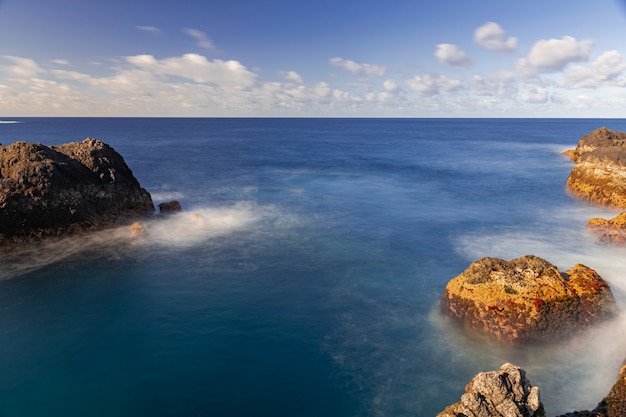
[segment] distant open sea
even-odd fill
[[[580,262],[597,270],[609,282],[622,309],[626,300],[626,250],[596,245],[584,227],[589,217],[613,217],[616,212],[579,202],[568,195],[564,184],[573,164],[560,153],[575,147],[580,136],[602,126],[626,132],[625,119],[296,119],[0,118],[0,143],[6,145],[19,140],[54,145],[91,137],[107,142],[119,152],[156,203],[179,199],[184,212],[170,220],[146,223],[146,238],[125,245],[106,233],[36,249],[14,258],[0,260],[0,417],[81,416],[352,417],[433,416],[459,399],[472,375],[511,362],[525,369],[532,384],[539,386],[548,415],[593,407],[610,390],[626,352],[626,325],[622,318],[566,342],[546,346],[508,348],[458,327],[440,313],[438,304],[446,283],[479,257],[492,256],[510,259],[532,253],[566,269]],[[192,212],[205,217],[204,223],[190,221]]]

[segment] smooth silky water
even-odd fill
[[[146,236],[130,241],[126,227],[32,247],[0,263],[0,417],[61,416],[432,416],[458,400],[471,376],[511,362],[524,368],[533,384],[539,386],[549,415],[593,407],[608,391],[626,354],[626,323],[621,318],[565,342],[525,348],[508,348],[458,326],[440,313],[438,304],[446,283],[479,257],[494,256],[509,259],[532,253],[566,269],[580,262],[597,270],[609,283],[624,310],[626,275],[625,249],[598,246],[585,230],[586,221],[593,216],[613,217],[616,212],[579,202],[567,195],[564,184],[573,164],[560,153],[576,146],[579,137],[601,126],[626,131],[626,120],[568,119],[264,119],[4,118],[0,128],[0,142],[5,145],[21,139],[51,145],[92,137],[106,142],[119,151],[156,203],[179,199],[184,211],[166,220],[145,220]]]

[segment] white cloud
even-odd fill
[[[296,72],[294,71],[289,71],[282,74],[285,80],[294,82],[299,84],[303,84],[304,82],[303,78]]]
[[[334,57],[329,60],[329,63],[333,66],[341,68],[351,73],[355,76],[361,74],[379,76],[383,76],[386,72],[386,67],[373,64],[363,63],[358,63],[354,61],[345,59],[340,57]]]
[[[50,61],[53,63],[59,65],[65,66],[70,65],[70,62],[64,59],[55,59]]]
[[[521,100],[527,103],[536,103],[534,104],[544,103],[548,102],[549,98],[549,93],[545,88],[535,87],[529,87],[520,93]]]
[[[592,41],[588,40],[578,41],[574,38],[570,36],[565,36],[560,39],[541,40],[535,43],[527,57],[518,60],[517,67],[521,74],[525,76],[533,76],[542,73],[559,71],[569,64],[575,62],[588,61],[590,50],[592,46]]]
[[[55,69],[55,70],[50,71],[59,79],[65,80],[82,81],[88,80],[92,77],[86,74],[74,71],[62,70]]]
[[[598,88],[604,86],[626,86],[626,79],[624,76],[626,72],[626,62],[620,53],[616,50],[612,50],[604,53],[598,57],[587,66],[575,66],[569,69],[565,74],[566,79],[564,85],[573,88]]]
[[[424,96],[432,96],[437,95],[442,91],[451,92],[460,89],[462,85],[461,79],[449,78],[441,75],[437,76],[425,75],[423,76],[418,75],[407,81],[407,83],[411,89]]]
[[[472,80],[473,92],[478,95],[483,96],[505,97],[509,97],[518,92],[518,88],[515,82],[515,78],[514,73],[507,71],[500,71],[495,73],[494,73],[485,78],[479,75],[474,75]]]
[[[162,32],[162,30],[156,27],[152,26],[148,26],[140,25],[141,26],[136,26],[136,29],[153,34],[161,34]]]
[[[322,81],[317,84],[314,88],[314,92],[316,97],[319,98],[323,98],[327,97],[330,93],[331,92],[331,88],[329,84],[327,83]]]
[[[441,63],[442,63],[456,67],[460,67],[467,66],[471,65],[471,61],[461,49],[457,46],[453,44],[442,43],[437,45],[437,49],[435,55]]]
[[[205,32],[196,29],[190,28],[184,28],[183,32],[197,41],[197,46],[198,46],[209,51],[214,52],[218,51],[213,42],[208,36]]]
[[[505,32],[499,24],[494,22],[488,22],[475,30],[474,35],[474,42],[490,50],[502,52],[509,52],[515,50],[517,46],[517,38],[513,37],[507,37]]]
[[[399,91],[400,91],[400,87],[396,81],[397,80],[392,79],[388,79],[383,82],[383,87],[386,93],[395,93]]]
[[[215,84],[222,87],[235,88],[249,88],[253,86],[256,80],[256,74],[250,71],[242,64],[238,61],[234,60],[225,61],[217,59],[211,61],[202,55],[190,53],[179,57],[172,57],[161,60],[158,60],[151,55],[143,55],[131,56],[126,58],[127,62],[137,68],[151,73],[157,76],[174,76],[184,78],[199,83],[208,83]]]
[[[3,56],[14,64],[7,67],[7,71],[10,75],[18,77],[34,77],[39,74],[45,73],[45,70],[37,64],[34,60],[30,59],[13,56]]]

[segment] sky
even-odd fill
[[[0,0],[0,117],[48,116],[249,117],[583,117],[626,118],[626,0],[385,0],[314,0]]]

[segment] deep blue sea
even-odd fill
[[[539,386],[548,415],[593,407],[610,390],[626,352],[626,324],[622,318],[566,342],[523,348],[508,348],[461,328],[440,314],[438,304],[446,283],[479,257],[494,256],[510,259],[529,254],[541,256],[564,270],[579,262],[594,268],[609,282],[623,310],[626,299],[626,250],[596,245],[584,228],[589,217],[612,217],[617,213],[575,200],[564,189],[572,165],[560,152],[576,147],[579,137],[601,126],[626,132],[626,119],[252,119],[0,118],[0,144],[23,140],[53,145],[94,137],[116,148],[156,203],[179,199],[184,211],[169,220],[144,222],[146,236],[130,241],[126,228],[40,246],[0,261],[0,417],[79,416],[354,417],[433,416],[460,397],[471,376],[511,362],[524,368],[532,384]]]

